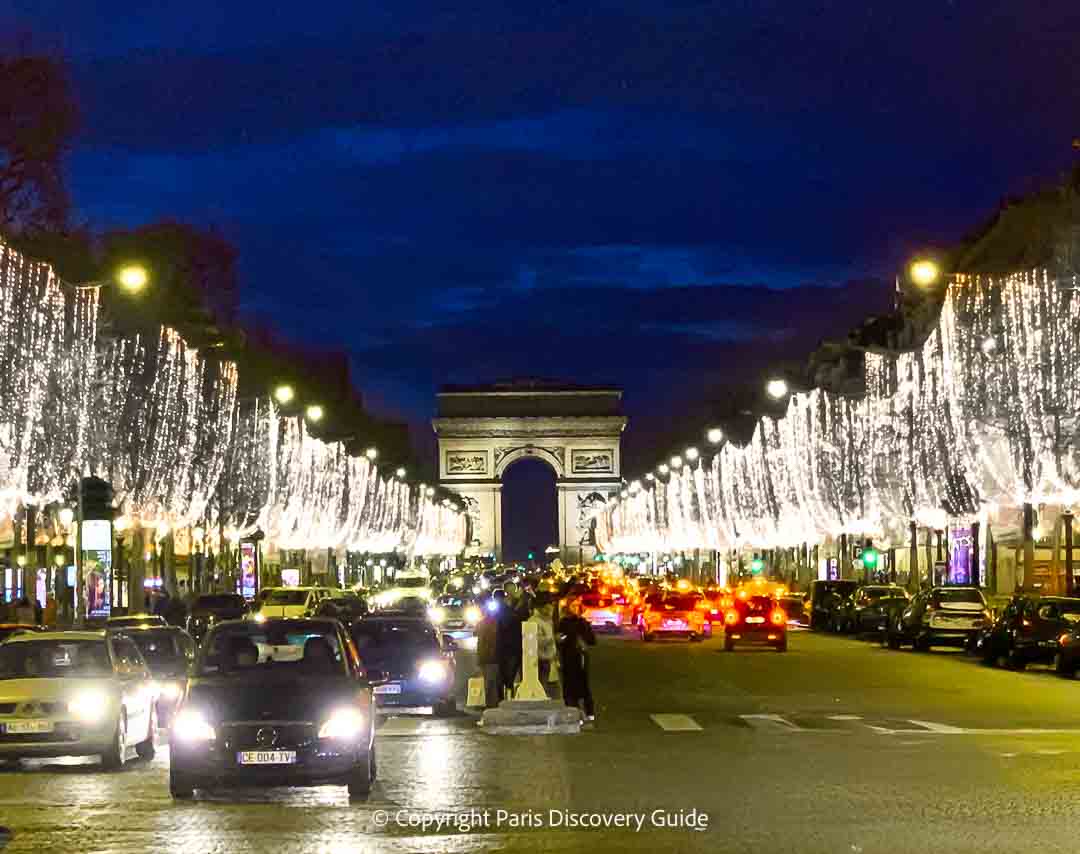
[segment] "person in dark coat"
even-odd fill
[[[485,707],[490,708],[497,707],[502,698],[502,681],[497,643],[498,627],[498,616],[485,606],[482,618],[476,629],[477,647],[477,664],[483,674],[485,691]]]
[[[558,640],[564,699],[565,705],[573,707],[582,707],[587,721],[594,721],[595,713],[594,704],[589,683],[588,662],[588,647],[596,645],[596,639],[591,626],[581,615],[582,606],[579,599],[574,599],[569,602],[566,614],[560,619],[558,627]]]
[[[497,648],[502,694],[506,697],[512,697],[517,676],[521,664],[522,646],[522,623],[519,613],[509,602],[505,591],[496,589],[492,598],[498,603],[496,613],[497,621]]]

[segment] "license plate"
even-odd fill
[[[274,750],[276,751],[242,751],[237,754],[237,760],[239,764],[246,765],[296,764],[297,751]]]
[[[374,686],[374,694],[400,694],[402,689],[400,684],[387,684],[383,685],[378,685]]]
[[[764,623],[765,619],[762,617],[747,617],[745,621],[749,624],[757,624]]]
[[[21,734],[48,733],[53,731],[54,727],[52,722],[47,720],[30,720],[26,721],[19,721],[9,722],[4,725],[4,731],[8,734]]]
[[[684,628],[686,624],[684,622],[676,620],[666,620],[663,625],[668,628]]]

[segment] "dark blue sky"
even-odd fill
[[[348,345],[365,398],[376,411],[406,416],[423,431],[437,385],[528,375],[623,384],[633,437],[654,436],[677,407],[778,355],[799,354],[888,301],[886,280],[913,248],[955,240],[991,212],[1000,197],[1057,176],[1071,161],[1070,139],[1080,132],[1080,2],[996,0],[658,2],[329,2],[296,4],[211,0],[176,2],[0,0],[0,31],[30,33],[32,44],[68,57],[86,123],[69,168],[79,215],[96,229],[171,217],[220,228],[241,249],[244,308],[300,338]]]

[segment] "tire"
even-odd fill
[[[788,647],[787,646],[787,642],[786,638],[780,642],[775,645],[775,650],[778,652],[786,652]]]
[[[156,706],[152,706],[150,711],[147,738],[136,745],[136,753],[139,758],[146,761],[150,761],[154,758],[156,751],[154,740],[156,731]]]
[[[690,643],[696,643],[702,641],[702,636],[695,633],[689,635],[688,639]]]
[[[886,644],[890,650],[901,650],[901,639],[900,635],[890,631],[891,632],[886,632]]]
[[[376,765],[374,749],[374,744],[367,753],[364,760],[353,769],[348,779],[347,786],[350,800],[356,800],[365,799],[370,793],[371,787],[376,775]]]
[[[194,795],[195,788],[193,779],[170,767],[169,780],[169,789],[171,797],[178,800],[190,800]]]
[[[726,652],[731,652],[735,650],[735,641],[729,638],[725,638],[724,644],[724,648]]]
[[[126,761],[126,713],[122,710],[113,734],[113,743],[107,751],[101,754],[101,765],[107,770],[120,770]]]
[[[1076,673],[1076,666],[1072,663],[1066,663],[1062,654],[1059,651],[1054,658],[1054,668],[1056,673],[1061,676],[1067,678],[1074,678]]]
[[[1023,671],[1026,669],[1027,661],[1014,647],[1008,651],[1006,658],[1006,665],[1008,669],[1015,671]]]

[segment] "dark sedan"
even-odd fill
[[[736,644],[747,643],[768,644],[779,652],[787,651],[787,615],[772,596],[754,595],[746,598],[737,597],[730,608],[726,611],[724,621],[724,647],[726,651],[734,651]]]
[[[986,630],[979,641],[979,648],[983,661],[988,664],[997,664],[1018,670],[1023,669],[1030,663],[1054,663],[1059,672],[1068,673],[1073,654],[1060,655],[1063,648],[1073,646],[1072,634],[1080,625],[1080,598],[1027,596],[1014,598],[1004,609],[993,625]]]
[[[430,708],[436,716],[451,714],[456,708],[453,694],[455,673],[453,652],[457,645],[446,636],[441,641],[431,622],[421,617],[383,612],[357,621],[352,627],[352,636],[372,682],[376,705],[381,708]]]
[[[143,625],[123,629],[116,632],[134,641],[142,654],[156,686],[157,702],[156,709],[158,726],[169,727],[174,711],[186,688],[189,667],[194,660],[196,645],[185,630],[171,626]]]
[[[833,615],[844,600],[852,594],[859,584],[854,580],[815,580],[811,584],[805,609],[808,624],[812,630],[827,630],[831,628]]]
[[[347,785],[350,797],[366,797],[376,774],[373,702],[366,675],[350,639],[338,620],[271,618],[262,622],[236,621],[215,624],[202,645],[188,692],[175,718],[170,739],[170,790],[174,798],[190,798],[196,789],[220,785],[286,786]]]
[[[214,593],[199,595],[193,603],[187,621],[187,630],[197,643],[201,641],[211,627],[217,622],[239,619],[248,611],[248,604],[242,596],[232,593]]]
[[[858,588],[838,606],[833,615],[833,627],[835,631],[860,634],[871,633],[883,633],[887,625],[887,617],[899,606],[905,607],[910,598],[906,590],[896,585],[865,585]]]

